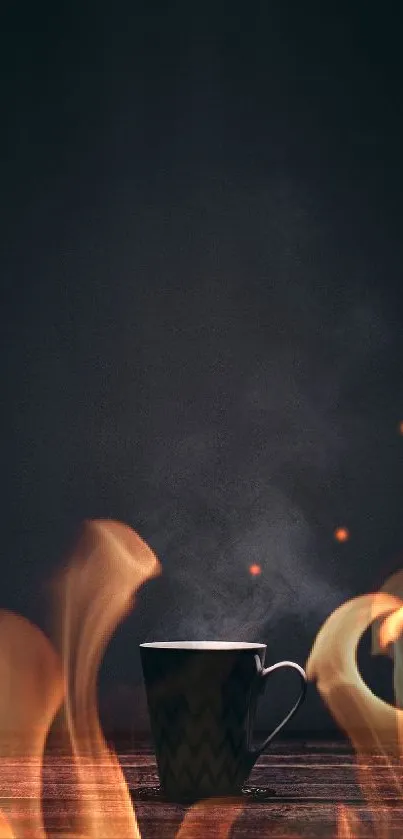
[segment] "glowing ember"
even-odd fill
[[[251,564],[249,568],[249,572],[251,576],[259,576],[261,573],[261,566],[258,564]]]
[[[337,527],[334,532],[334,539],[340,543],[344,543],[348,541],[350,537],[350,533],[348,529],[344,527]]]

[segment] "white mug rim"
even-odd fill
[[[146,642],[139,644],[140,648],[155,649],[167,649],[180,651],[185,650],[211,652],[240,651],[247,650],[261,650],[266,649],[267,645],[263,643],[255,642],[219,641],[162,641]]]

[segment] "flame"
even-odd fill
[[[362,635],[375,619],[386,616],[400,608],[402,601],[391,595],[381,592],[371,595],[365,595],[349,601],[336,609],[323,625],[316,638],[306,666],[308,679],[316,680],[318,689],[341,728],[346,731],[357,751],[370,748],[378,749],[386,744],[394,750],[399,749],[396,739],[397,723],[401,724],[401,716],[397,709],[375,696],[363,680],[358,670],[357,661],[357,648]]]
[[[319,631],[306,665],[307,678],[315,680],[319,691],[337,723],[347,734],[356,752],[358,779],[364,794],[368,801],[376,827],[376,835],[383,839],[391,837],[391,821],[390,812],[384,803],[374,771],[375,754],[378,767],[380,762],[387,768],[389,781],[397,797],[402,797],[402,789],[398,772],[396,772],[393,760],[402,756],[403,727],[403,711],[385,702],[375,695],[364,682],[358,670],[357,661],[357,649],[361,636],[374,620],[383,619],[380,628],[380,645],[383,649],[399,636],[403,623],[402,600],[385,592],[362,596],[349,601],[336,609]],[[339,836],[358,837],[357,825],[349,812],[345,810],[339,813]]]
[[[13,831],[9,822],[3,813],[0,812],[0,839],[15,839],[15,834]],[[31,835],[35,835],[32,832]]]
[[[215,829],[214,832],[216,839],[227,839],[236,820],[243,810],[243,802],[239,799],[217,799],[206,801],[202,801],[194,805],[188,810],[176,835],[176,839],[199,839],[202,825],[207,834],[206,823],[211,818]]]
[[[18,835],[18,839],[29,836],[38,839],[45,837],[41,806],[41,776],[43,756],[46,738],[54,717],[63,697],[63,683],[60,663],[50,642],[40,630],[26,619],[11,612],[0,611],[0,732],[1,736],[0,753],[3,759],[13,758],[16,774],[16,778],[10,777],[9,784],[11,790],[23,766],[25,794],[29,801],[29,814],[24,814],[23,802],[13,797],[6,813],[0,813],[0,838],[9,839]],[[2,797],[7,798],[7,789],[2,785]]]
[[[403,708],[403,639],[399,639],[397,628],[393,631],[391,625],[392,636],[388,639],[386,634],[389,620],[392,618],[393,613],[386,620],[386,625],[384,628],[380,621],[375,621],[372,625],[372,654],[376,655],[381,653],[390,657],[393,661],[393,683],[395,703],[397,707]],[[385,592],[403,599],[403,571],[400,570],[389,577],[383,585],[381,591]]]
[[[80,839],[142,839],[126,782],[116,754],[107,744],[100,725],[97,707],[97,677],[103,653],[115,628],[133,605],[133,596],[144,582],[160,573],[160,564],[151,550],[131,528],[114,521],[94,521],[86,523],[73,556],[54,586],[55,610],[58,618],[55,635],[59,656],[43,633],[26,619],[9,612],[0,612],[0,710],[1,756],[21,755],[25,785],[31,804],[30,812],[24,814],[10,791],[11,804],[7,812],[0,811],[0,839],[46,839],[41,807],[41,775],[46,738],[59,707],[63,704],[64,733],[71,748],[76,776],[75,805],[75,824],[57,835]],[[194,839],[207,819],[213,821],[217,839],[227,839],[238,814],[244,809],[241,799],[217,800],[195,804],[186,814],[175,839]]]
[[[403,630],[403,607],[401,607],[388,616],[383,622],[380,628],[379,639],[381,649],[387,649],[391,643],[395,643],[400,637]]]
[[[358,837],[360,830],[360,823],[355,813],[353,813],[351,809],[341,804],[338,811],[337,824],[337,839],[355,839]]]
[[[65,685],[65,720],[72,747],[78,784],[76,832],[87,839],[120,839],[139,839],[140,835],[128,788],[116,754],[107,745],[99,722],[97,706],[97,677],[103,653],[117,625],[128,612],[133,604],[133,596],[143,583],[160,572],[160,564],[152,551],[131,528],[117,522],[100,520],[86,523],[75,553],[56,587],[56,607],[60,618],[59,637]],[[91,786],[91,800],[84,798],[83,791]]]

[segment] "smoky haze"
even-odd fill
[[[351,593],[349,581],[332,566],[332,525],[338,525],[337,511],[329,510],[326,498],[343,460],[354,456],[359,419],[344,394],[383,348],[385,329],[376,306],[362,305],[352,292],[335,316],[331,301],[322,301],[312,286],[312,277],[298,285],[298,265],[284,287],[268,276],[265,297],[246,310],[241,299],[215,305],[214,319],[223,325],[215,334],[205,310],[206,300],[199,299],[198,316],[182,307],[183,330],[194,339],[196,355],[205,369],[199,373],[192,405],[175,404],[175,381],[167,376],[164,404],[171,404],[171,415],[161,415],[156,431],[149,482],[152,490],[172,499],[145,519],[147,531],[160,556],[167,557],[165,573],[171,589],[169,604],[150,632],[157,637],[261,639],[282,618],[294,614],[313,626]],[[327,555],[321,555],[315,532],[319,524],[329,527]],[[247,333],[255,318],[266,338],[266,348],[253,340],[258,331]],[[251,564],[261,565],[262,575],[251,580],[248,569]],[[238,319],[232,335],[223,326],[233,316]],[[221,359],[231,340],[232,364]],[[283,210],[285,219],[296,212],[292,205]]]

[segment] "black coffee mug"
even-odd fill
[[[266,645],[257,643],[177,641],[140,644],[140,651],[152,732],[162,793],[172,801],[195,801],[203,798],[239,795],[248,776],[257,759],[274,737],[294,715],[304,699],[306,691],[306,676],[304,670],[295,662],[283,661],[264,669]],[[279,724],[259,746],[253,745],[253,728],[258,697],[266,685],[268,675],[281,668],[291,668],[299,675],[300,693],[294,705]]]

